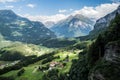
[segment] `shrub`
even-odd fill
[[[17,73],[17,76],[21,76],[25,71],[26,70],[22,69]]]

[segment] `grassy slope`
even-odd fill
[[[35,70],[37,66],[39,66],[44,59],[42,60],[37,62],[26,67],[24,67],[25,71],[22,75],[22,76],[19,77],[15,74],[20,70],[12,71],[11,71],[7,73],[2,75],[2,76],[6,77],[13,76],[15,77],[15,80],[19,80],[23,79],[30,80],[41,80],[41,79],[44,74],[45,73],[37,70]],[[61,51],[61,50],[57,52],[54,56],[55,57],[56,56],[60,56],[60,58],[58,59],[54,59],[51,61],[60,61],[64,59],[65,59],[66,56],[69,55],[69,62],[67,62],[67,65],[63,68],[57,67],[55,68],[59,68],[57,69],[61,72],[59,73],[64,73],[69,71],[70,68],[72,63],[72,59],[78,59],[78,58],[77,54],[78,56],[77,52],[75,55],[73,52],[67,51]],[[48,62],[48,63],[41,65],[44,66],[45,66],[51,62]],[[47,72],[46,70],[45,74]],[[78,52],[81,50],[77,51]]]
[[[53,50],[49,48],[49,49],[45,47],[39,46],[32,44],[25,44],[18,42],[15,43],[10,43],[12,44],[8,46],[1,49],[0,51],[7,51],[12,52],[16,51],[21,53],[21,54],[26,56],[35,55],[39,56],[45,53],[51,52]]]

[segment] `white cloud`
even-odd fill
[[[79,10],[74,11],[73,15],[77,14],[81,14],[90,18],[92,18],[99,19],[99,18],[104,16],[108,14],[109,13],[110,13],[116,9],[117,9],[117,8],[119,4],[115,3],[110,3],[112,4],[102,4],[98,6],[94,7],[88,7],[86,6]]]
[[[18,9],[17,7],[18,12],[21,12],[23,7],[21,5]]]
[[[0,0],[0,3],[12,2],[15,2],[19,0]]]
[[[10,5],[8,6],[4,6],[7,8],[14,8],[14,6]]]
[[[61,10],[57,11],[60,13],[64,13],[68,11],[64,9],[65,10]]]
[[[67,16],[63,14],[59,14],[48,16],[42,16],[38,15],[34,16],[27,14],[25,15],[23,15],[23,17],[27,17],[29,19],[33,21],[39,21],[44,23],[48,21],[52,21],[56,23],[58,21],[66,18]]]
[[[34,8],[36,6],[33,4],[27,4],[27,7]]]
[[[73,11],[72,7],[71,9],[68,10]]]
[[[81,14],[90,18],[93,18],[97,20],[98,19],[108,14],[109,13],[110,13],[116,9],[117,9],[117,8],[119,4],[115,3],[110,3],[112,4],[102,4],[95,7],[88,7],[86,6],[79,10],[75,10],[71,9],[72,10],[74,11],[71,11],[72,12],[66,15],[64,14],[58,14],[49,16],[35,15],[37,16],[29,15],[30,14],[23,15],[23,17],[27,17],[29,19],[33,21],[39,21],[44,23],[48,21],[52,21],[56,23],[57,22],[61,20],[66,18],[71,15]],[[66,11],[70,11],[70,9],[68,10]]]
[[[67,12],[68,13],[74,10],[71,8],[67,10],[66,9],[60,10],[57,11],[60,13],[66,13]]]

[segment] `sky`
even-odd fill
[[[80,14],[81,14],[87,17],[96,19],[96,20],[115,10],[118,7],[120,0],[0,0],[0,9],[10,9],[14,11],[15,13],[21,16],[29,18],[31,20],[44,22],[48,21],[52,21],[56,22],[60,20],[64,19],[69,16],[71,15]]]

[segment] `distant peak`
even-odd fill
[[[6,10],[8,9],[4,10],[0,10],[0,12],[8,12],[15,13],[11,10]]]
[[[81,14],[77,14],[74,16],[79,17],[85,17]]]
[[[71,15],[67,18],[71,19],[76,18],[81,18],[86,17],[80,14],[76,14],[75,15]]]
[[[72,15],[72,17],[77,18],[87,18],[85,19],[89,18],[81,14],[74,14],[76,15]]]
[[[0,10],[0,15],[17,15],[11,10]]]

